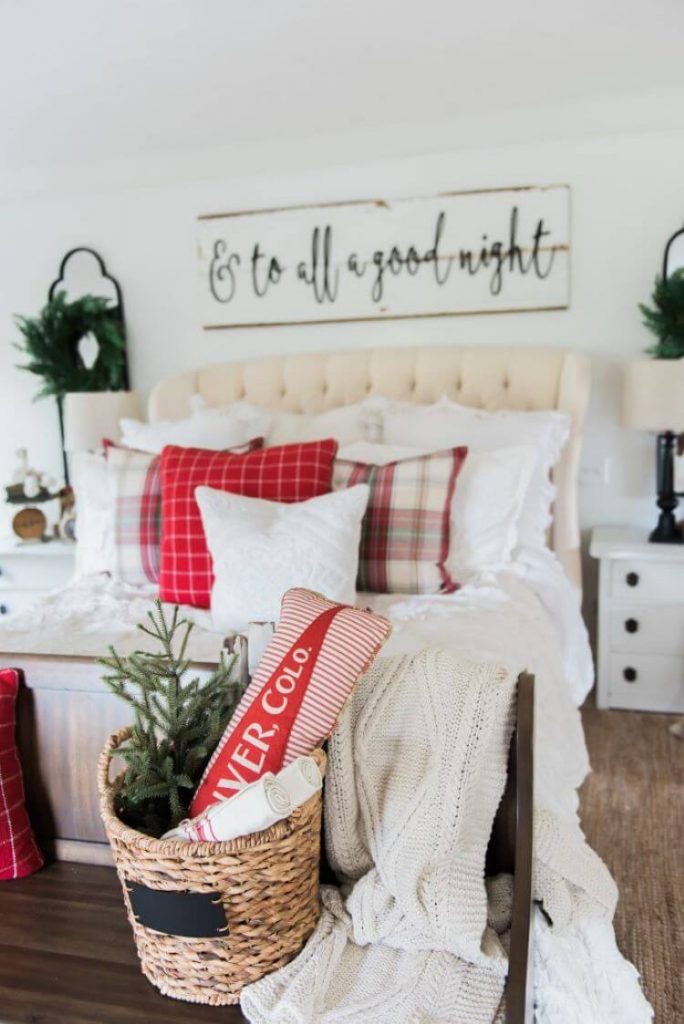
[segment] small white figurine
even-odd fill
[[[23,484],[29,469],[27,448],[21,448],[16,451],[16,453],[18,464],[12,475],[11,484]]]
[[[61,488],[57,479],[50,473],[37,471],[30,466],[27,449],[22,447],[16,451],[17,465],[12,475],[10,487],[22,493],[25,498],[31,500],[39,496],[43,490],[50,495],[58,495]]]
[[[60,489],[60,485],[56,478],[48,473],[46,472],[41,474],[40,479],[40,486],[46,490],[50,494],[57,494]]]
[[[29,470],[26,474],[23,483],[23,492],[25,496],[30,499],[37,497],[40,492],[40,483],[38,475],[35,471]]]

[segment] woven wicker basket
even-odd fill
[[[298,952],[315,927],[319,914],[319,865],[322,798],[319,792],[287,818],[262,832],[219,844],[153,839],[125,825],[114,812],[114,800],[122,776],[109,780],[110,762],[131,731],[125,728],[110,738],[100,757],[97,773],[102,812],[144,975],[164,994],[173,998],[219,1006],[237,1003],[243,987],[288,962]],[[133,914],[128,884],[137,883],[150,889],[180,892],[216,893],[225,911],[227,930],[221,937],[191,938],[168,934],[143,926]],[[324,774],[326,757],[319,749],[313,755]]]

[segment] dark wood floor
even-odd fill
[[[141,974],[116,875],[112,869],[63,863],[53,865],[25,880],[0,883],[0,1024],[211,1024],[235,1024],[244,1020],[237,1007],[211,1008],[178,1002],[160,995]]]
[[[684,946],[684,872],[681,865],[684,848],[684,743],[669,735],[667,716],[598,710],[589,705],[582,713],[594,772],[582,790],[582,819],[589,841],[606,861],[622,890],[615,925],[621,950],[639,969],[658,1024],[678,1024],[683,1003],[681,962]],[[209,1008],[176,1002],[160,995],[141,975],[115,872],[107,868],[86,868],[72,864],[57,864],[25,880],[0,884],[0,1024],[185,1024],[235,1024],[243,1020],[237,1008]]]

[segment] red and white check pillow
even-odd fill
[[[358,590],[385,593],[448,593],[458,589],[459,583],[451,577],[446,564],[450,541],[451,506],[460,472],[466,460],[468,449],[461,446],[430,454],[421,455],[381,465],[339,459],[335,461],[333,486],[336,491],[362,482],[370,485],[370,496],[362,528],[358,583]]]
[[[43,858],[36,844],[24,804],[23,776],[15,741],[16,703],[21,673],[13,669],[2,669],[0,673],[0,880],[16,879],[32,873],[42,866]]]
[[[369,611],[333,602],[309,590],[294,588],[284,593],[280,619],[256,671],[207,767],[191,804],[191,815],[197,815],[216,802],[232,797],[243,787],[259,779],[267,772],[277,772],[300,756],[310,754],[332,734],[343,708],[360,676],[367,670],[391,632],[389,620]]]
[[[109,481],[113,500],[113,521],[114,549],[112,571],[115,577],[131,584],[157,583],[159,579],[161,530],[161,455],[109,444],[106,449]],[[262,447],[263,439],[257,438],[241,446],[228,449],[232,454],[243,454]]]
[[[327,493],[331,490],[332,468],[338,442],[330,439],[262,449],[243,455],[172,446],[165,447],[161,458],[162,518],[162,535],[159,578],[160,596],[163,601],[209,608],[213,578],[212,560],[206,542],[200,511],[195,498],[196,487],[203,486],[246,496],[282,502],[299,502]]]

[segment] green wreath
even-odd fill
[[[73,302],[66,302],[66,292],[60,290],[47,304],[36,318],[16,317],[16,322],[24,340],[14,346],[29,357],[29,361],[19,367],[43,378],[43,384],[36,397],[54,396],[60,402],[68,392],[121,390],[126,387],[126,345],[124,325],[119,308],[111,306],[108,298],[86,295]],[[91,368],[85,364],[79,350],[79,341],[88,334],[92,334],[98,345],[97,356]]]
[[[684,357],[684,268],[679,268],[664,279],[660,277],[656,278],[652,299],[655,308],[650,308],[643,304],[638,305],[645,323],[659,341],[647,351],[657,359],[679,359]]]

